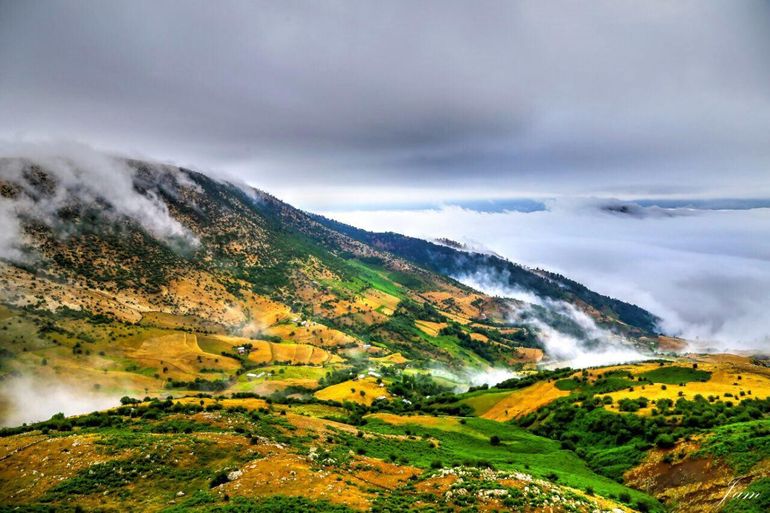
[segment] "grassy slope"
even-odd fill
[[[388,435],[409,435],[429,440],[418,440],[397,441],[385,440],[374,443],[368,440],[363,444],[369,454],[386,459],[391,454],[407,455],[409,463],[427,469],[436,461],[442,465],[489,464],[498,469],[515,470],[530,473],[538,477],[557,476],[558,482],[580,489],[592,488],[601,495],[616,496],[622,493],[629,493],[634,499],[654,502],[644,494],[630,489],[614,481],[593,472],[573,452],[561,450],[557,442],[538,436],[518,427],[478,418],[468,418],[462,425],[457,418],[448,417],[422,426],[418,417],[413,424],[407,423],[396,425],[374,419],[366,425],[365,430]],[[502,442],[498,445],[492,445],[489,439],[496,435]],[[431,440],[438,441],[437,447],[431,447]]]
[[[455,417],[418,417],[419,421],[429,421],[429,426],[409,424],[415,418],[397,417],[407,423],[395,426],[372,417],[359,437],[354,426],[318,418],[341,413],[331,407],[271,405],[251,399],[213,401],[192,399],[179,401],[146,403],[72,420],[56,419],[37,427],[46,430],[47,438],[36,431],[0,439],[0,456],[7,456],[0,470],[0,501],[13,511],[45,511],[46,506],[59,509],[100,507],[109,511],[260,511],[265,503],[272,507],[263,511],[293,511],[295,506],[304,505],[308,511],[344,511],[339,506],[347,504],[354,509],[367,509],[371,504],[395,505],[396,489],[433,478],[435,461],[443,460],[443,466],[493,464],[499,470],[515,470],[580,489],[591,488],[601,495],[628,495],[654,506],[655,500],[591,473],[575,455],[562,450],[553,442],[509,425],[469,418],[464,425]],[[420,496],[428,512],[446,503],[438,492]],[[232,483],[218,477],[237,469],[242,473]],[[304,497],[300,499],[268,498],[277,494]],[[498,445],[490,444],[489,438],[495,434],[503,441]],[[500,484],[489,480],[484,487],[500,488]],[[470,496],[463,504],[483,503]],[[16,493],[23,485],[25,494]]]

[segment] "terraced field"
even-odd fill
[[[216,369],[226,372],[231,372],[240,367],[238,363],[230,359],[204,352],[199,345],[197,337],[193,334],[181,333],[176,333],[147,339],[134,351],[129,356],[141,365],[152,368],[162,368],[165,376],[177,379],[193,379],[199,375],[201,370],[205,368]]]

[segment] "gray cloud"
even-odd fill
[[[3,2],[0,6],[0,136],[67,136],[107,147],[237,173],[243,179],[311,205],[315,199],[296,190],[296,181],[319,187],[389,185],[440,188],[433,194],[447,194],[457,185],[478,190],[574,193],[741,195],[770,194],[770,73],[767,2],[511,2],[180,2]]]

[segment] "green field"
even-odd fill
[[[341,280],[324,280],[322,283],[338,293],[344,296],[346,291],[353,294],[360,294],[370,287],[401,299],[406,298],[402,287],[391,279],[386,271],[377,269],[369,265],[354,259],[345,260],[345,265],[350,268],[351,273],[351,277]]]
[[[672,366],[663,367],[639,374],[639,377],[646,379],[655,383],[671,384],[673,385],[695,381],[707,381],[711,378],[711,373],[707,371],[695,369],[690,367]]]

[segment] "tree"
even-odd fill
[[[501,439],[496,435],[492,435],[490,438],[490,444],[494,446],[496,446],[500,445],[501,441]]]
[[[655,445],[659,448],[670,448],[675,445],[675,441],[672,435],[668,434],[661,434],[656,437],[655,441]]]

